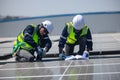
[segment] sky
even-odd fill
[[[91,12],[112,11],[120,11],[120,0],[0,0],[0,15],[7,16],[5,15],[18,16],[25,16],[29,17],[42,16],[48,15],[65,14],[78,13]]]

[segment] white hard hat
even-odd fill
[[[49,33],[51,33],[53,29],[53,25],[51,21],[47,20],[43,22],[42,23],[45,28],[46,28]]]
[[[84,19],[82,15],[77,15],[75,16],[74,16],[73,20],[72,20],[74,28],[78,30],[82,29],[82,28],[84,25]]]

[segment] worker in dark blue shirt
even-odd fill
[[[28,25],[17,37],[17,39],[14,43],[13,52],[12,51],[13,57],[14,55],[16,57],[16,61],[34,61],[36,59],[37,61],[41,61],[42,59],[42,55],[47,52],[48,52],[52,45],[52,43],[48,35],[48,34],[52,32],[53,28],[53,25],[51,21],[47,20],[45,21],[40,24],[36,26],[32,24]],[[37,56],[36,58],[34,54],[35,50],[37,54]]]
[[[77,15],[73,18],[72,22],[66,23],[61,35],[60,38],[58,46],[59,48],[59,57],[62,59],[68,58],[64,56],[66,56],[75,55],[73,54],[74,52],[74,47],[77,45],[79,45],[79,51],[78,51],[76,56],[79,58],[84,55],[85,54],[83,54],[85,50],[89,52],[89,51],[93,50],[92,46],[93,48],[92,38],[90,30],[84,22],[84,19],[82,15]],[[64,50],[63,52],[64,45],[65,47],[65,54],[63,54]],[[84,57],[86,57],[85,55]]]

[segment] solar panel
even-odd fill
[[[110,51],[113,47],[112,54],[110,54],[104,55],[106,54],[99,55],[101,54],[94,55],[90,55],[90,59],[86,60],[70,60],[66,61],[62,60],[59,60],[57,56],[56,57],[50,56],[52,57],[44,57],[42,62],[16,62],[15,63],[14,58],[12,58],[8,60],[1,60],[0,63],[0,80],[4,79],[5,80],[10,80],[23,79],[28,80],[26,79],[43,80],[119,80],[120,78],[120,56],[119,52],[116,55],[114,51],[118,50],[118,52],[120,49],[120,42],[117,38],[117,40],[111,36],[104,37],[104,36],[102,37],[105,38],[105,39],[109,37],[111,40],[103,40],[103,42],[98,41],[98,38],[97,41],[95,36],[94,39],[94,45],[96,45],[95,51],[99,51],[98,52],[101,50],[104,51],[103,53],[106,51]],[[1,55],[9,53],[12,49],[12,42],[9,42],[5,43],[1,43],[0,46],[0,51]],[[47,54],[57,53],[57,48],[55,51],[56,45],[57,47],[58,42],[53,42],[53,46],[49,53]],[[103,45],[104,41],[105,41],[105,44]],[[97,45],[100,44],[102,45],[100,46]],[[100,50],[99,47],[101,47],[101,48]],[[103,46],[102,48],[101,46]],[[109,42],[106,42],[107,41]],[[77,51],[77,48],[76,49]]]

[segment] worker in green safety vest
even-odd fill
[[[59,55],[60,59],[64,59],[67,60],[72,59],[74,58],[70,58],[69,57],[71,56],[72,55],[77,56],[75,57],[80,58],[84,56],[85,59],[88,55],[85,55],[83,54],[86,49],[87,53],[94,48],[91,47],[93,47],[92,38],[90,30],[86,24],[85,25],[84,19],[82,15],[76,15],[71,22],[65,24],[65,26],[60,37],[59,44],[58,43],[59,51]],[[74,53],[74,47],[77,45],[79,45],[79,49],[76,55],[72,53]],[[64,45],[65,47],[65,54],[63,54],[64,50],[63,52]],[[70,56],[68,57],[67,57],[65,56]],[[68,58],[68,59],[65,58]]]
[[[51,21],[47,20],[44,21],[38,25],[36,26],[33,24],[28,25],[22,32],[21,31],[17,37],[17,40],[14,41],[13,52],[12,50],[12,55],[15,56],[17,62],[18,61],[35,61],[33,60],[41,61],[42,59],[43,54],[47,52],[48,52],[52,45],[52,43],[48,35],[49,34],[51,33],[53,29],[53,25]],[[35,53],[36,51],[37,55],[36,57],[34,53]]]

